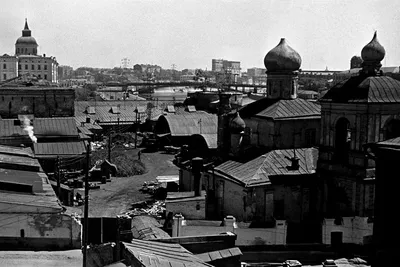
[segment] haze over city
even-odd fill
[[[378,33],[378,39],[387,51],[383,66],[396,66],[400,61],[400,54],[395,52],[400,48],[400,38],[394,26],[400,24],[400,1],[385,1],[384,6],[378,0],[334,1],[323,0],[317,1],[272,0],[266,1],[164,1],[158,0],[142,1],[106,0],[86,1],[69,0],[55,1],[34,1],[14,0],[3,2],[0,12],[0,50],[4,53],[13,54],[15,40],[19,37],[26,17],[33,35],[38,41],[40,54],[56,55],[58,63],[76,68],[84,66],[109,68],[119,66],[122,58],[129,58],[133,64],[140,63],[156,64],[169,69],[173,63],[177,69],[194,68],[211,69],[211,58],[220,58],[240,61],[243,69],[254,67],[263,67],[263,59],[265,54],[279,43],[280,38],[285,37],[290,45],[299,52],[303,60],[302,69],[317,69],[344,70],[349,68],[349,61],[352,56],[359,55],[363,46],[370,41],[376,29]]]

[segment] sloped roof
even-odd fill
[[[201,136],[203,138],[207,145],[209,149],[213,149],[217,148],[217,133],[213,134],[196,134],[192,136]]]
[[[247,105],[240,109],[239,113],[242,118],[250,117],[254,116],[266,118],[270,118],[274,120],[298,118],[317,117],[321,117],[321,109],[319,104],[312,102],[299,98],[294,99],[290,100],[280,99],[281,100],[273,99],[263,98]]]
[[[161,267],[165,266],[182,267],[189,267],[213,266],[206,263],[178,244],[170,243],[164,243],[153,241],[147,241],[134,239],[129,243],[122,243],[126,251],[132,254],[136,259],[140,261],[143,266],[150,267]]]
[[[34,143],[33,145],[33,149],[36,157],[37,156],[56,156],[61,155],[59,156],[68,155],[80,155],[85,153],[86,152],[86,148],[84,142],[54,142],[52,143]]]
[[[169,114],[160,116],[159,120],[164,119],[167,121],[172,136],[189,136],[195,134],[207,135],[208,134],[217,134],[217,126],[218,122],[216,114],[212,114],[202,111],[198,111],[196,112],[185,112],[177,114]]]
[[[168,238],[170,237],[166,232],[161,229],[162,225],[153,217],[149,216],[141,215],[140,216],[136,216],[132,217],[131,225],[132,225],[131,231],[132,231],[133,238],[138,239],[145,240],[161,238]]]
[[[28,157],[33,157],[33,153],[32,149],[28,147],[24,148],[16,147],[12,147],[8,146],[0,145],[0,154],[6,155],[10,155]]]
[[[394,138],[385,140],[377,143],[377,145],[385,146],[396,147],[400,147],[400,137],[396,137]]]
[[[196,258],[197,257],[205,261],[206,262],[210,262],[223,259],[228,259],[226,258],[241,256],[242,254],[241,250],[237,247],[232,247],[234,248],[230,248],[216,251],[207,252],[199,254],[196,254]]]
[[[352,103],[400,103],[400,81],[399,81],[387,76],[373,76],[367,77],[358,75],[338,83],[329,90],[320,100],[320,102]]]
[[[35,136],[46,136],[44,137],[53,136],[78,136],[78,133],[74,117],[58,117],[56,118],[35,118],[33,121],[33,129]]]
[[[14,125],[14,120],[12,119],[0,119],[0,137],[22,136],[24,136],[28,137],[28,132],[23,130],[23,128],[22,127],[18,125]]]
[[[302,175],[315,173],[318,156],[318,150],[315,148],[300,148],[296,150],[296,155],[299,159],[299,169],[295,170],[291,169],[291,159],[293,156],[293,149],[279,150],[274,150],[248,162],[244,163],[241,163],[233,161],[228,161],[214,168],[214,170],[245,185],[247,187],[259,186],[272,183],[270,179],[272,176],[295,175]]]

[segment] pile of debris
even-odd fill
[[[157,189],[161,187],[161,183],[160,183],[156,181],[145,181],[142,186],[142,187],[139,191],[143,192],[144,193],[154,194],[155,193]]]
[[[91,142],[91,149],[92,151],[97,150],[98,150],[102,149],[106,147],[107,143],[103,141],[104,142],[100,141],[93,141],[95,142]]]
[[[129,211],[124,214],[127,215],[131,217],[139,215],[149,215],[159,219],[163,218],[165,214],[165,202],[163,201],[158,201],[150,203],[146,201],[143,201],[132,204],[132,210]]]

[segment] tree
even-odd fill
[[[361,68],[361,65],[363,61],[361,58],[362,57],[357,56],[353,56],[351,59],[350,64],[350,69],[357,68]]]

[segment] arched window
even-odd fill
[[[341,118],[337,121],[335,129],[335,156],[336,160],[343,162],[347,162],[348,158],[348,153],[350,149],[351,134],[349,121],[345,118]]]
[[[400,136],[400,120],[398,119],[391,119],[393,120],[388,121],[385,126],[384,138],[385,140],[394,138]]]

